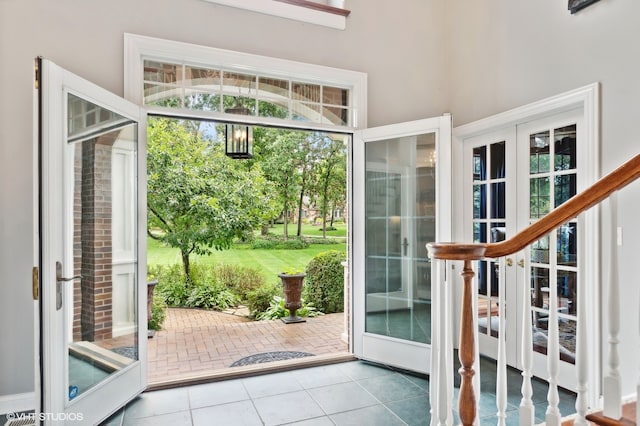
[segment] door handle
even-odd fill
[[[62,265],[60,261],[56,261],[56,310],[60,310],[62,307],[62,283],[72,281],[76,279],[81,279],[83,275],[78,275],[66,278],[62,276]]]
[[[513,265],[513,259],[511,258],[506,258],[506,265],[510,267]]]
[[[524,259],[520,259],[518,262],[518,266],[522,267],[523,269],[524,267]]]
[[[407,239],[406,236],[403,240],[402,247],[403,245],[403,255],[406,256],[407,254],[407,249],[409,244]]]

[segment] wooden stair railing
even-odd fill
[[[616,191],[626,186],[640,177],[640,153],[618,168],[599,180],[589,188],[575,196],[511,238],[497,243],[428,243],[427,248],[431,258],[442,260],[464,260],[464,266],[461,274],[463,278],[463,288],[460,330],[459,353],[461,381],[458,404],[459,417],[463,425],[472,425],[476,417],[476,400],[472,380],[475,373],[473,366],[475,359],[475,350],[472,301],[473,295],[472,280],[475,274],[471,266],[472,261],[484,259],[493,259],[516,253],[603,200]]]

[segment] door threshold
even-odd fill
[[[149,382],[145,391],[152,391],[213,382],[261,375],[332,364],[353,361],[357,359],[352,353],[346,352],[339,353],[319,355],[288,360],[276,361],[266,363],[249,365],[248,366],[232,367],[203,373],[196,375],[191,375],[173,379],[153,382]]]

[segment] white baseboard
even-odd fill
[[[28,392],[30,393],[25,393],[0,396],[0,414],[12,413],[35,410],[36,406],[35,396],[35,392]]]

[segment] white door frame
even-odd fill
[[[598,82],[570,91],[454,128],[452,142],[452,158],[457,159],[452,164],[452,176],[462,176],[464,164],[463,147],[466,139],[506,127],[513,126],[548,116],[578,108],[582,109],[584,128],[581,154],[584,160],[580,172],[585,183],[590,184],[596,181],[600,176],[600,88]],[[579,272],[585,279],[586,298],[584,309],[592,314],[587,316],[587,329],[594,331],[588,343],[588,372],[589,382],[594,384],[590,403],[595,403],[600,387],[599,375],[601,360],[600,349],[601,341],[600,328],[601,308],[598,298],[601,273],[600,269],[600,208],[597,206],[583,213],[584,223],[584,260]],[[468,236],[464,234],[463,219],[463,183],[461,179],[453,179],[452,186],[453,236],[455,241],[468,241]],[[459,314],[460,298],[458,293],[455,308]],[[461,281],[458,274],[454,274],[457,280]],[[461,288],[459,283],[454,288]],[[578,191],[586,189],[582,187]]]
[[[62,290],[63,309],[56,306],[56,261],[63,263],[62,275],[66,277],[73,276],[73,271],[64,260],[72,255],[69,245],[68,232],[71,226],[72,215],[66,202],[70,197],[69,176],[69,159],[67,141],[67,96],[71,93],[97,105],[102,106],[139,123],[138,130],[138,173],[137,224],[146,224],[146,122],[143,111],[138,107],[67,71],[46,60],[42,60],[41,81],[42,134],[41,155],[42,160],[39,192],[41,197],[40,262],[40,308],[38,321],[40,342],[36,345],[36,356],[41,366],[41,376],[36,377],[37,414],[44,419],[45,424],[52,424],[63,417],[69,420],[82,420],[88,424],[99,422],[139,394],[146,386],[147,373],[146,362],[146,326],[147,322],[146,299],[146,226],[137,226],[138,260],[137,266],[138,284],[137,306],[138,314],[138,360],[112,375],[71,401],[65,391],[68,380],[68,336],[69,317],[64,314],[69,305],[68,290]]]
[[[429,373],[431,362],[431,345],[393,338],[365,332],[365,318],[366,314],[365,299],[365,225],[364,220],[365,192],[365,141],[376,141],[433,132],[437,132],[436,147],[437,164],[444,165],[451,164],[451,147],[450,143],[451,115],[445,114],[443,116],[367,129],[355,133],[353,139],[353,171],[351,183],[352,187],[352,247],[351,253],[353,266],[351,272],[353,313],[351,317],[353,329],[353,353],[357,357],[423,373]],[[450,241],[451,193],[447,189],[451,184],[451,172],[446,166],[436,168],[436,237],[437,241]]]

